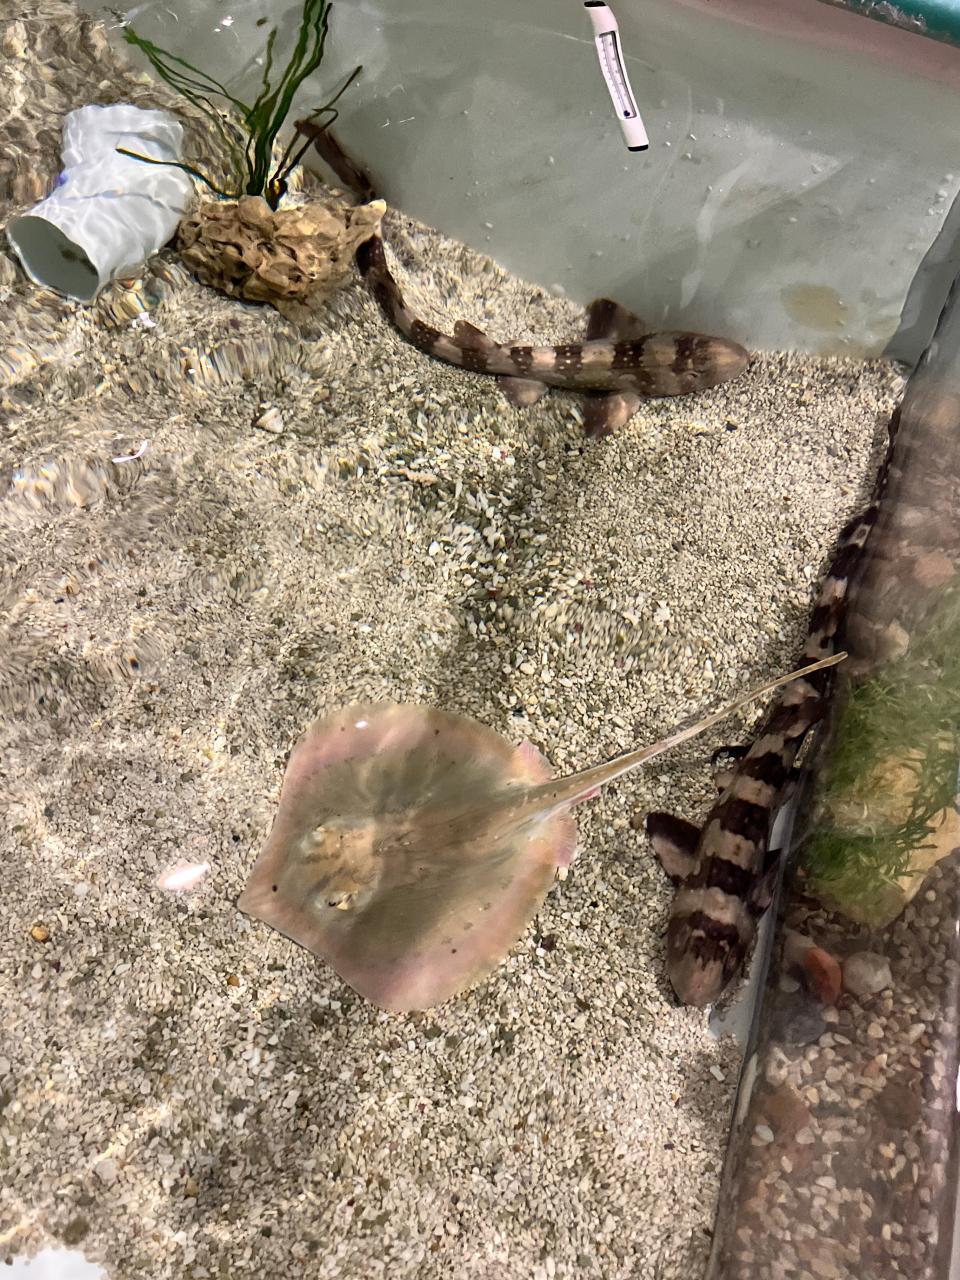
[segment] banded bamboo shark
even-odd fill
[[[406,302],[388,267],[383,240],[375,234],[356,250],[357,266],[386,317],[412,345],[429,355],[461,368],[495,376],[509,401],[522,407],[536,403],[550,386],[585,393],[584,417],[587,434],[605,434],[626,422],[636,412],[642,397],[671,397],[708,389],[742,374],[750,357],[737,342],[689,332],[650,333],[631,312],[607,298],[590,303],[585,342],[542,346],[496,342],[466,320],[458,320],[449,336],[419,318]]]
[[[700,827],[670,814],[655,811],[647,816],[646,829],[658,858],[676,887],[667,929],[667,969],[672,986],[683,1003],[700,1007],[716,1002],[736,977],[752,951],[758,923],[771,901],[779,867],[779,850],[768,850],[772,822],[794,782],[796,758],[809,730],[825,715],[834,672],[825,668],[798,679],[783,690],[763,720],[757,737],[748,748],[723,748],[714,755],[738,759],[730,770],[717,774],[721,794]],[[863,561],[863,551],[880,509],[876,500],[844,526],[813,610],[800,664],[812,663],[839,650],[851,578]],[[878,494],[886,473],[886,463],[878,483]]]
[[[721,338],[686,332],[650,332],[637,317],[610,299],[597,299],[588,306],[585,342],[545,346],[495,342],[468,321],[458,320],[451,336],[443,333],[414,314],[389,269],[382,237],[374,235],[356,250],[356,265],[386,317],[410,343],[426,354],[463,369],[495,375],[509,401],[520,406],[535,404],[550,386],[582,393],[586,434],[603,435],[626,423],[637,410],[642,397],[667,397],[696,393],[737,377],[747,366],[750,354],[737,343]],[[373,184],[327,128],[302,119],[295,124],[298,131],[312,141],[320,157],[361,200],[370,201],[379,196]]]

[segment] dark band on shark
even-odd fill
[[[663,865],[677,886],[667,930],[667,968],[673,988],[684,1003],[700,1006],[716,1001],[741,969],[753,946],[757,923],[771,900],[778,860],[768,849],[771,826],[794,778],[796,758],[809,731],[825,714],[833,680],[833,669],[823,669],[787,686],[773,703],[749,749],[726,753],[734,756],[723,791],[700,829],[670,814],[650,813],[645,826]],[[889,450],[877,482],[874,502],[845,525],[811,615],[802,662],[811,662],[839,651],[850,584],[862,565],[865,546],[879,514],[877,499],[887,479],[891,454]]]
[[[692,953],[706,959],[718,949],[733,951],[739,942],[740,932],[736,926],[722,923],[706,912],[695,911],[690,913],[686,921]]]

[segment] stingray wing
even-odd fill
[[[489,974],[520,936],[554,882],[557,869],[571,863],[577,830],[569,815],[538,822],[487,821],[506,790],[548,780],[552,775],[546,760],[527,744],[519,748],[471,718],[415,705],[369,704],[349,707],[314,724],[294,748],[286,769],[277,817],[238,904],[240,909],[262,920],[326,960],[349,985],[381,1007],[394,1011],[431,1008]],[[347,832],[347,837],[319,847],[311,832]]]

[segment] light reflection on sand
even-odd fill
[[[185,892],[195,888],[211,869],[211,864],[207,861],[197,863],[180,862],[170,867],[160,874],[156,882],[158,887],[164,890],[172,892]]]

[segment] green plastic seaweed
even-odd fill
[[[252,104],[246,104],[212,76],[177,55],[166,52],[127,25],[123,38],[143,52],[162,79],[188,100],[213,124],[224,146],[229,162],[230,186],[221,186],[200,169],[182,162],[162,161],[118,147],[120,153],[151,164],[173,165],[199,180],[217,195],[233,200],[243,195],[260,195],[274,211],[286,192],[289,175],[312,143],[309,138],[294,152],[295,134],[274,167],[274,146],[300,85],[320,64],[324,52],[332,5],[329,0],[305,0],[297,41],[286,67],[275,87],[270,84],[278,28],[273,28],[267,39],[260,93]],[[325,127],[332,125],[338,113],[334,105],[361,70],[358,65],[330,101],[313,111],[307,119],[316,120],[326,115]],[[220,98],[228,105],[222,110],[213,100]],[[239,127],[230,117],[231,112],[239,117]]]
[[[909,871],[914,853],[929,846],[942,814],[956,803],[960,754],[960,591],[949,591],[912,641],[908,654],[853,687],[836,720],[827,772],[819,787],[821,817],[804,844],[804,860],[812,889],[842,904],[875,900]],[[882,775],[875,772],[892,761],[915,774],[908,810],[895,821],[883,816]],[[865,817],[855,828],[830,816],[849,807],[852,800],[862,805]]]

